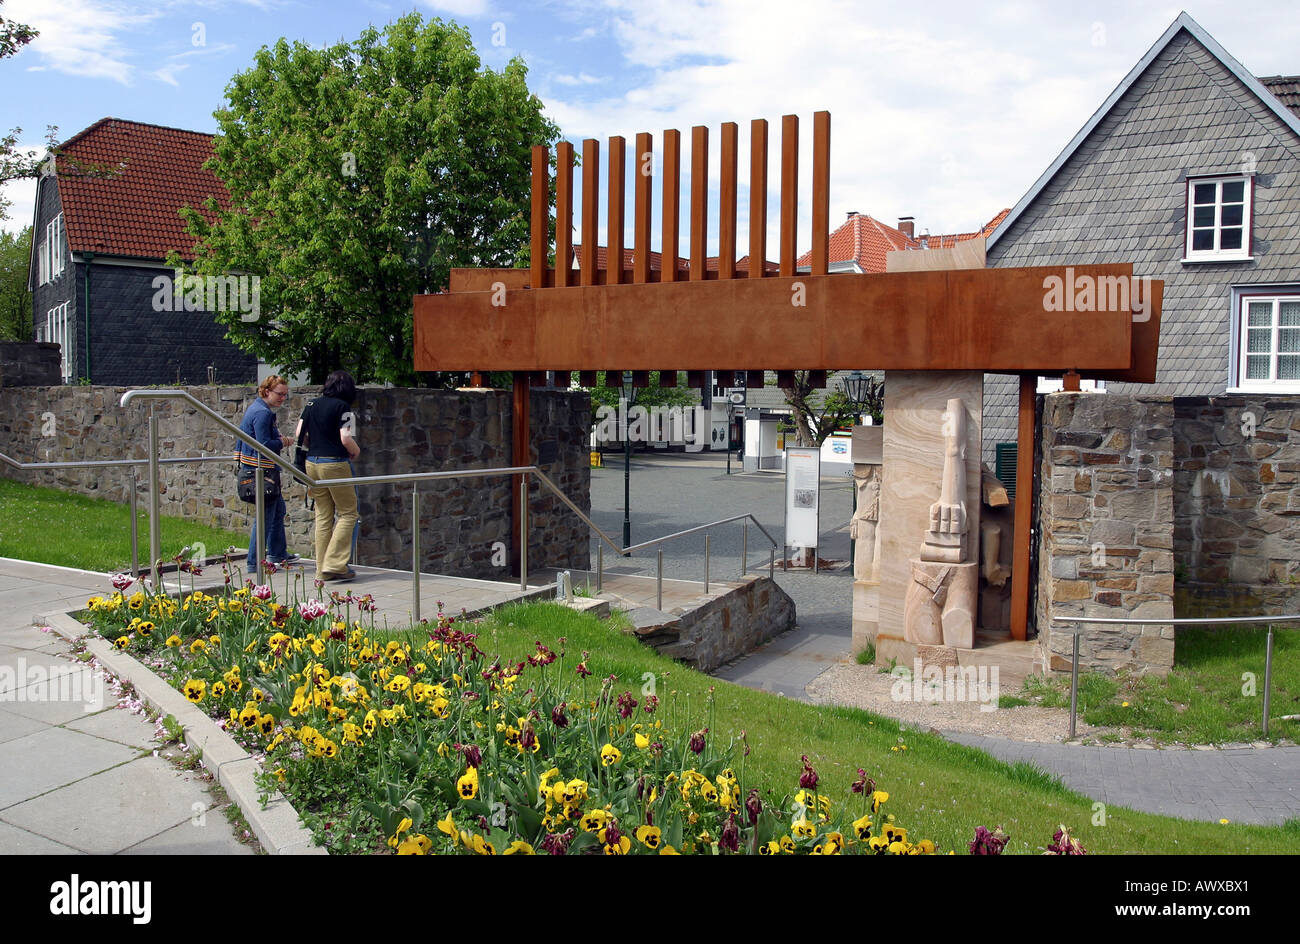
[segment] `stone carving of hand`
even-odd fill
[[[930,507],[930,530],[937,533],[946,534],[960,534],[965,532],[967,526],[965,506],[964,502],[950,503],[940,501],[933,503]]]

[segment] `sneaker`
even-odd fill
[[[357,576],[356,571],[349,567],[344,573],[322,573],[320,579],[327,581],[348,581],[353,579]]]
[[[290,553],[280,559],[270,559],[272,563],[282,566],[288,564],[295,564],[301,561],[301,558],[298,554]]]

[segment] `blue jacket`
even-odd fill
[[[277,454],[281,452],[283,445],[276,424],[276,415],[259,396],[245,413],[240,425],[241,430]],[[251,448],[241,441],[237,441],[237,456],[241,465],[255,466],[260,465],[264,468],[271,468],[275,465],[271,460],[255,453]]]

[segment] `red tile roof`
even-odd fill
[[[201,209],[208,196],[215,196],[221,207],[229,206],[227,191],[217,177],[201,165],[213,155],[213,135],[112,118],[103,119],[64,142],[55,165],[70,250],[160,260],[174,250],[188,260],[195,240],[187,234],[178,209],[186,205]],[[111,172],[105,175],[83,172],[78,165]]]
[[[1300,116],[1300,76],[1271,76],[1267,77],[1260,77],[1259,81],[1294,113]]]
[[[958,242],[991,234],[1011,210],[1007,208],[1002,211],[980,229],[969,233],[909,237],[900,230],[864,214],[854,214],[829,236],[829,264],[853,261],[866,273],[882,273],[886,271],[885,255],[890,251],[917,250],[928,248],[949,248]],[[811,251],[799,257],[798,266],[810,266]]]

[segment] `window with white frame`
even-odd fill
[[[65,268],[66,246],[66,234],[61,213],[47,224],[45,234],[38,248],[38,284],[46,284],[61,274]]]
[[[1285,388],[1300,393],[1300,289],[1292,291],[1266,294],[1242,292],[1239,297],[1235,388],[1242,390],[1277,390]]]
[[[1185,261],[1229,261],[1250,259],[1253,182],[1249,176],[1218,178],[1192,178],[1188,180]]]
[[[75,353],[73,349],[74,343],[71,315],[70,302],[65,302],[48,311],[43,325],[38,325],[37,340],[59,344],[61,348],[61,367],[63,383],[71,383]]]

